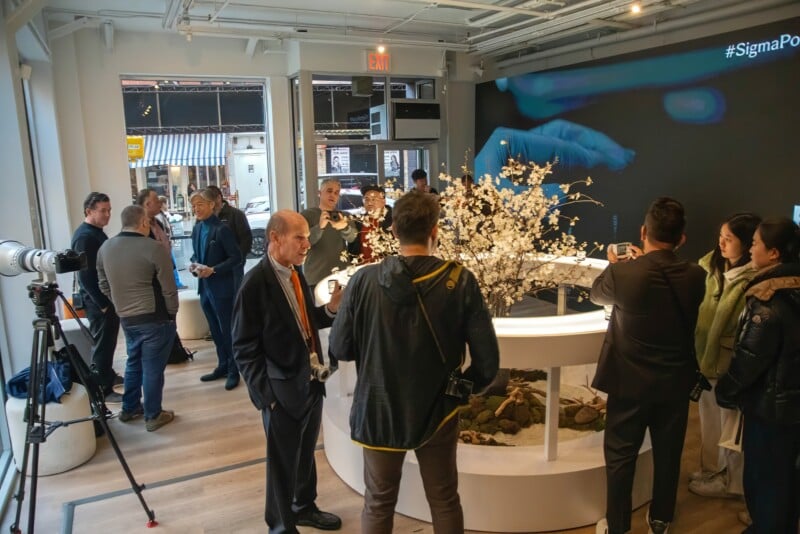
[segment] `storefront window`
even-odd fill
[[[341,183],[343,189],[353,188],[358,189],[365,185],[379,183],[377,160],[377,146],[373,144],[338,145],[334,146],[319,144],[317,148],[317,175],[320,181],[326,178],[337,178]]]

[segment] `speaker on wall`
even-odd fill
[[[352,76],[352,84],[351,88],[352,96],[365,97],[371,97],[373,92],[372,89],[373,80],[371,76]]]

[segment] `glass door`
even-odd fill
[[[380,183],[392,182],[397,189],[409,190],[415,186],[411,176],[415,169],[424,169],[428,174],[429,184],[437,178],[431,175],[430,164],[430,148],[418,146],[414,147],[399,145],[387,144],[382,147],[380,155],[381,169]]]

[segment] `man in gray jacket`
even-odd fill
[[[178,308],[177,288],[172,273],[172,264],[168,251],[154,240],[148,238],[151,222],[142,206],[127,206],[121,213],[122,232],[101,245],[97,258],[97,269],[100,290],[114,303],[125,335],[128,355],[126,366],[121,421],[126,422],[144,415],[147,431],[154,431],[173,420],[174,412],[161,408],[164,379],[164,371],[176,331],[175,318]]]

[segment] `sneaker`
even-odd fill
[[[692,472],[689,476],[689,481],[691,482],[697,480],[704,480],[713,477],[716,473],[709,471],[699,470]]]
[[[162,410],[157,417],[146,421],[145,425],[148,432],[152,432],[173,421],[174,417],[174,411],[168,410]]]
[[[751,526],[752,524],[752,520],[748,510],[744,510],[739,512],[738,511],[737,517],[740,522],[747,526]]]
[[[608,523],[606,518],[603,518],[597,522],[596,527],[595,534],[608,534]]]
[[[727,487],[727,477],[723,474],[719,474],[707,479],[697,480],[690,482],[688,488],[690,492],[700,496],[712,498],[738,498],[738,495],[728,492]]]
[[[112,390],[104,394],[104,402],[107,404],[121,404],[123,396],[117,392]]]
[[[143,408],[144,407],[140,406],[131,412],[127,412],[124,410],[121,411],[119,415],[119,420],[122,422],[129,422],[143,416]]]
[[[647,515],[647,522],[649,526],[648,534],[667,534],[668,532],[670,523],[665,521],[657,520],[652,520],[649,515],[649,509]]]

